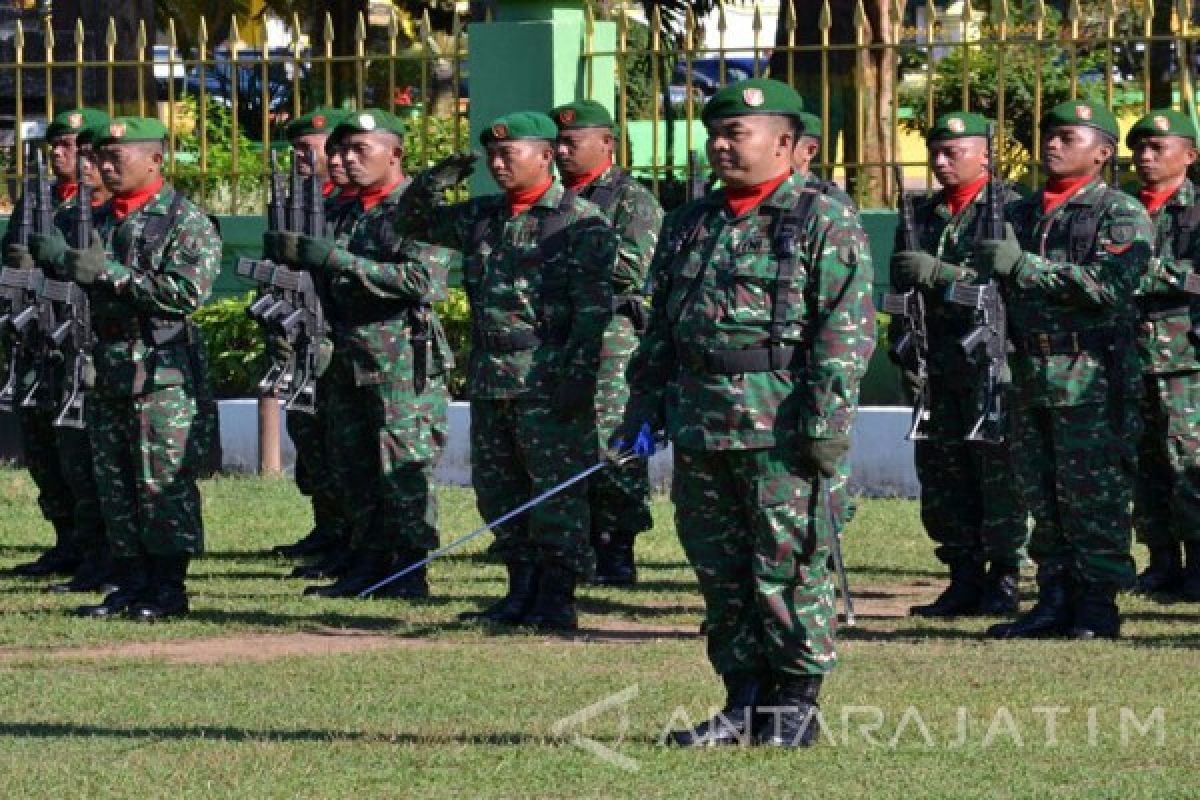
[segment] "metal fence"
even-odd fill
[[[55,31],[48,16],[39,20],[17,19],[0,41],[0,183],[9,190],[25,169],[24,140],[41,138],[46,123],[56,111],[88,104],[115,113],[158,116],[168,127],[166,171],[173,181],[218,213],[254,213],[262,208],[269,148],[280,145],[287,122],[316,106],[383,107],[405,116],[409,129],[408,145],[410,166],[423,164],[441,153],[466,147],[467,127],[463,94],[466,38],[461,21],[449,33],[434,31],[427,14],[417,19],[406,19],[393,12],[385,25],[369,26],[361,14],[355,23],[352,47],[337,47],[334,22],[326,15],[319,35],[304,35],[300,19],[292,19],[290,45],[284,48],[251,47],[241,42],[237,18],[231,19],[219,44],[211,41],[208,22],[201,17],[188,45],[182,44],[173,19],[153,44],[143,22],[137,28],[131,48],[110,18],[106,29],[86,31],[80,21],[73,31]],[[0,214],[5,204],[4,189],[0,189]]]
[[[769,74],[798,87],[809,110],[823,118],[823,149],[819,171],[849,182],[851,191],[868,205],[890,204],[894,195],[891,166],[903,164],[907,188],[931,184],[918,134],[937,113],[972,109],[999,121],[1002,168],[1010,177],[1037,182],[1041,112],[1062,100],[1081,98],[1105,102],[1127,121],[1152,107],[1175,105],[1195,114],[1193,75],[1198,53],[1193,3],[1144,0],[1048,3],[1038,0],[975,0],[946,12],[932,2],[888,0],[780,0],[774,23],[759,5],[717,4],[714,12],[702,21],[689,12],[675,21],[665,20],[656,7],[648,20],[629,5],[589,14],[587,86],[595,83],[597,65],[615,60],[618,86],[617,111],[626,142],[621,163],[655,183],[674,178],[689,151],[702,151],[703,130],[695,124],[703,100],[728,79]],[[617,32],[615,49],[595,48],[595,19],[613,19]],[[736,9],[749,18],[749,43],[730,44],[730,14]],[[639,119],[649,119],[656,136],[638,136]]]
[[[688,12],[672,21],[655,10],[647,19],[638,6],[589,1],[585,8],[584,96],[607,82],[598,70],[615,70],[622,165],[647,180],[665,197],[680,189],[688,152],[703,152],[703,130],[697,123],[702,102],[723,82],[768,72],[795,85],[824,123],[820,171],[844,181],[866,205],[889,205],[894,193],[889,166],[903,164],[908,189],[931,183],[918,133],[937,112],[958,109],[977,110],[1000,121],[1002,166],[1011,177],[1036,182],[1041,111],[1060,100],[1079,97],[1105,101],[1127,120],[1153,106],[1172,104],[1195,114],[1193,75],[1198,37],[1191,0],[1103,0],[1082,4],[1077,0],[976,0],[948,13],[935,4],[896,0],[782,0],[775,13],[756,4],[720,3],[702,20]],[[460,17],[449,32],[435,32],[427,16],[411,20],[393,13],[382,26],[357,18],[350,47],[338,41],[329,16],[307,30],[294,18],[289,46],[273,50],[241,44],[237,18],[223,26],[220,43],[202,18],[183,41],[173,21],[154,38],[144,25],[122,32],[111,20],[104,30],[54,30],[49,17],[19,18],[0,30],[0,187],[0,214],[6,203],[5,192],[26,169],[22,146],[56,110],[87,104],[123,113],[156,114],[168,125],[167,171],[172,180],[218,213],[256,213],[262,206],[268,150],[278,144],[287,121],[317,105],[382,106],[408,116],[410,166],[424,165],[444,153],[468,146],[466,77],[467,30]],[[615,22],[615,46],[599,46],[598,21]],[[732,18],[749,19],[749,31],[735,32]]]

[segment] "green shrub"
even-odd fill
[[[247,316],[246,308],[255,296],[250,292],[243,296],[215,301],[198,310],[193,316],[204,337],[210,364],[210,377],[215,395],[220,398],[256,396],[258,383],[268,368],[260,326]]]
[[[436,304],[435,308],[442,322],[455,359],[455,365],[447,379],[448,386],[453,399],[458,400],[466,399],[466,367],[470,344],[470,332],[469,307],[465,292],[462,288],[451,288],[447,299]]]

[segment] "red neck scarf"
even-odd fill
[[[1077,177],[1055,178],[1049,178],[1043,190],[1042,201],[1042,208],[1043,214],[1049,214],[1063,204],[1081,188],[1092,181],[1096,176],[1086,175]]]
[[[577,192],[590,184],[606,172],[612,165],[611,161],[594,170],[577,176],[569,176],[563,175],[563,184],[569,190]]]
[[[138,190],[131,192],[115,194],[112,198],[111,205],[113,213],[117,220],[122,220],[130,214],[148,203],[162,188],[164,183],[163,179],[160,175],[154,182]]]
[[[1139,199],[1149,214],[1156,214],[1176,192],[1182,184],[1182,179],[1167,188],[1159,190],[1144,188],[1139,189],[1138,195]]]
[[[510,209],[510,215],[514,217],[524,212],[534,205],[549,189],[553,183],[553,178],[547,177],[544,182],[526,190],[510,190],[505,193]]]
[[[358,191],[357,197],[365,211],[369,211],[391,193],[399,185],[403,178],[402,177],[387,185],[363,188]]]
[[[331,181],[326,181],[322,187],[322,195],[327,198],[333,193],[336,188],[335,184]]]
[[[740,217],[757,206],[777,189],[791,174],[790,169],[776,177],[755,185],[746,187],[728,187],[724,189],[726,203],[734,217]]]
[[[78,194],[78,182],[71,182],[69,183],[57,183],[54,188],[55,195],[60,203],[65,202]]]
[[[952,215],[957,215],[969,204],[975,199],[983,187],[987,184],[989,176],[985,173],[973,181],[954,187],[947,187],[943,189],[943,198]]]
[[[343,204],[351,202],[358,198],[359,188],[347,185],[342,187],[341,188],[336,198],[336,203]]]

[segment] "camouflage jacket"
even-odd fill
[[[643,296],[648,272],[663,217],[661,206],[651,192],[631,178],[617,185],[618,168],[612,167],[579,192],[579,196],[591,202],[602,201],[604,195],[611,192],[611,201],[597,205],[609,218],[618,238],[617,258],[611,276],[614,312],[604,339],[602,374],[609,365],[622,374],[611,377],[624,381],[624,366],[637,344],[638,334],[632,315],[645,313]]]
[[[433,221],[432,240],[462,252],[464,287],[470,304],[472,345],[467,380],[472,398],[549,397],[561,382],[571,381],[594,387],[600,360],[604,333],[612,316],[612,270],[617,258],[617,239],[603,214],[592,204],[577,197],[570,200],[561,231],[540,246],[539,229],[558,212],[567,192],[556,182],[531,208],[513,217],[503,194],[480,197],[439,211]]]
[[[1200,355],[1189,334],[1194,322],[1193,297],[1184,291],[1184,283],[1193,272],[1199,240],[1192,220],[1185,219],[1196,211],[1196,188],[1190,180],[1186,179],[1168,200],[1151,218],[1155,228],[1155,253],[1139,286],[1137,301],[1140,313],[1136,342],[1143,372],[1154,374],[1200,371]]]
[[[914,218],[920,249],[933,255],[941,261],[958,267],[955,280],[962,283],[975,283],[978,279],[977,272],[968,265],[971,253],[980,236],[979,230],[986,212],[987,189],[986,184],[978,195],[957,214],[953,214],[944,200],[944,190],[914,203]],[[931,375],[961,375],[971,368],[958,342],[973,326],[971,309],[945,302],[945,289],[920,289],[924,298],[929,346],[928,368]],[[893,249],[894,254],[905,249],[903,230],[897,228]],[[1011,190],[1006,192],[1005,201],[1010,204],[1020,198]],[[891,274],[892,285],[896,286],[896,276]]]
[[[754,210],[734,219],[719,191],[679,208],[667,217],[652,267],[654,289],[650,326],[630,366],[632,396],[625,416],[626,426],[648,422],[656,429],[664,428],[677,446],[701,450],[785,447],[800,437],[824,438],[848,434],[862,378],[874,345],[874,314],[871,299],[872,266],[868,242],[852,210],[815,192],[812,208],[796,238],[796,269],[790,287],[778,293],[785,305],[782,343],[796,349],[787,368],[726,374],[711,366],[722,351],[745,351],[765,347],[776,299],[779,264],[774,243],[775,220],[797,205],[804,190],[795,177],[788,179]]]
[[[204,303],[221,268],[221,240],[207,214],[186,198],[180,198],[175,223],[160,236],[146,237],[148,224],[166,225],[177,192],[166,184],[144,205],[120,221],[113,215],[111,202],[93,209],[93,227],[105,244],[109,258],[131,272],[130,278],[111,285],[95,284],[89,289],[92,323],[99,339],[94,352],[98,389],[115,394],[135,395],[169,386],[192,385],[193,371],[186,318]]]
[[[1016,350],[1010,358],[1018,403],[1034,407],[1066,406],[1105,402],[1111,395],[1133,395],[1139,391],[1137,358],[1132,339],[1135,310],[1133,295],[1152,253],[1153,231],[1148,217],[1137,201],[1118,190],[1110,189],[1098,176],[1049,214],[1042,214],[1042,191],[1009,205],[1007,215],[1025,252],[1014,273],[1004,281],[1010,336]],[[1097,335],[1117,342],[1113,348],[1085,341],[1067,348],[1060,346],[1073,335]],[[1080,223],[1095,214],[1094,226]],[[1072,230],[1082,233],[1073,244]],[[1094,236],[1083,237],[1083,231],[1094,231]]]
[[[849,194],[833,181],[823,179],[811,171],[801,177],[804,188],[812,188],[824,195],[837,201],[856,214],[858,213],[858,207]]]
[[[451,251],[416,240],[408,229],[408,221],[400,218],[399,204],[410,183],[407,179],[368,211],[359,200],[342,206],[334,223],[334,237],[338,248],[353,257],[337,269],[327,269],[318,279],[323,309],[329,322],[334,342],[334,355],[329,377],[359,386],[398,383],[413,387],[415,362],[413,337],[415,332],[428,334],[431,345],[423,350],[425,376],[444,375],[453,361],[441,323],[431,304],[446,297],[448,269],[455,256]]]

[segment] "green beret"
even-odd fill
[[[333,129],[333,133],[340,138],[346,135],[364,132],[390,132],[403,140],[406,130],[402,120],[389,112],[379,109],[369,108],[361,111],[345,113]]]
[[[748,115],[784,115],[798,119],[804,107],[803,100],[791,86],[776,80],[765,78],[753,78],[728,85],[715,92],[706,104],[702,112],[702,120],[705,125],[718,118]]]
[[[341,109],[325,108],[317,108],[291,122],[286,129],[286,136],[289,141],[294,140],[302,136],[313,134],[330,134],[344,119],[347,113]]]
[[[796,115],[799,120],[801,125],[802,135],[818,139],[822,139],[822,120],[816,115],[809,112],[801,111]]]
[[[970,112],[951,112],[937,117],[926,135],[926,141],[931,142],[970,137],[987,137],[990,121],[981,115]]]
[[[78,134],[89,127],[108,123],[109,117],[107,113],[98,109],[84,108],[79,108],[57,113],[47,128],[45,139],[50,140],[66,134]]]
[[[1044,114],[1041,121],[1041,129],[1043,133],[1055,127],[1074,126],[1088,126],[1102,131],[1115,142],[1119,136],[1119,128],[1115,117],[1109,109],[1101,104],[1079,100],[1072,100],[1058,104]]]
[[[115,117],[106,124],[92,126],[92,144],[97,146],[138,142],[163,141],[167,136],[167,129],[158,119],[138,117]]]
[[[589,99],[583,99],[555,107],[550,113],[559,130],[587,128],[605,128],[615,131],[616,127],[609,111],[599,102]]]
[[[535,111],[520,111],[497,117],[480,135],[480,143],[486,146],[491,143],[501,141],[529,139],[553,141],[557,138],[558,130],[553,120],[546,114]]]
[[[1172,109],[1158,109],[1151,111],[1136,122],[1132,127],[1126,137],[1126,144],[1132,148],[1135,139],[1142,135],[1157,136],[1176,136],[1188,139],[1195,143],[1197,139],[1197,131],[1194,123],[1188,115]]]

